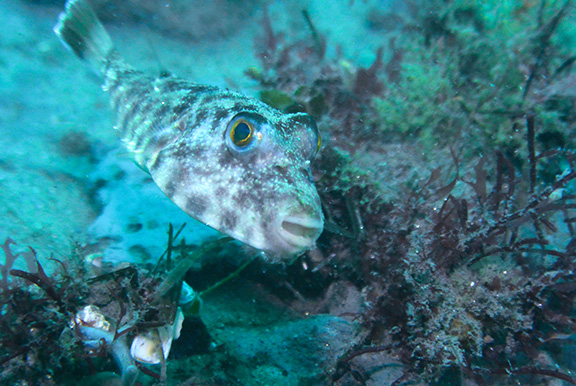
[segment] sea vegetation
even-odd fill
[[[575,385],[574,367],[575,307],[576,208],[575,96],[574,50],[576,38],[573,1],[484,2],[452,1],[406,2],[405,12],[393,14],[374,7],[366,23],[383,42],[369,68],[356,68],[343,57],[327,58],[327,41],[304,10],[302,15],[310,31],[308,37],[291,40],[273,28],[268,16],[264,17],[264,34],[256,45],[261,65],[246,71],[260,86],[262,100],[287,112],[302,111],[312,114],[318,121],[324,146],[313,168],[327,220],[326,232],[320,237],[318,250],[301,258],[323,285],[344,281],[361,293],[365,304],[360,312],[345,315],[361,322],[366,339],[342,358],[331,379],[334,384],[352,385],[378,384],[376,376],[398,360],[404,368],[393,384],[543,384],[557,379]],[[372,357],[386,359],[376,368]]]
[[[437,0],[425,2],[406,0],[402,9],[393,13],[375,4],[365,20],[371,38],[382,42],[370,66],[361,67],[342,54],[329,55],[331,42],[317,27],[307,10],[301,12],[306,31],[297,37],[275,29],[266,10],[254,48],[259,62],[246,70],[265,102],[286,112],[308,112],[317,120],[323,145],[312,171],[322,199],[327,224],[316,249],[283,266],[256,257],[220,239],[197,247],[174,241],[181,235],[170,227],[166,252],[157,266],[105,267],[96,255],[86,265],[87,250],[79,248],[77,255],[57,264],[61,269],[47,276],[32,250],[14,253],[11,238],[2,245],[6,262],[0,269],[0,343],[1,380],[15,384],[54,385],[80,379],[103,383],[108,371],[122,374],[124,384],[130,384],[136,365],[140,381],[215,385],[237,384],[242,364],[221,347],[203,349],[211,357],[185,354],[148,366],[125,360],[126,340],[174,322],[182,279],[204,294],[238,276],[277,296],[289,311],[308,315],[312,303],[319,313],[331,313],[359,324],[362,337],[332,366],[306,384],[346,385],[403,384],[440,385],[575,384],[576,320],[576,148],[575,8],[572,0],[496,1]],[[112,327],[112,338],[87,339],[84,322],[77,314],[88,305]],[[276,374],[264,356],[256,372]],[[27,271],[13,268],[16,258],[27,261]],[[345,288],[346,296],[334,296],[333,288]],[[197,314],[199,302],[187,310]]]
[[[172,244],[184,227],[175,233],[170,225],[167,251],[155,266],[149,267],[128,265],[115,267],[102,263],[101,256],[88,254],[80,245],[74,256],[65,262],[50,258],[58,267],[53,274],[47,275],[34,250],[13,252],[15,241],[8,238],[2,246],[6,263],[0,267],[0,303],[2,311],[0,322],[0,374],[3,384],[26,385],[48,385],[83,384],[132,386],[140,377],[139,384],[165,383],[167,378],[167,357],[173,337],[179,336],[184,312],[188,326],[194,326],[197,334],[206,332],[199,316],[200,298],[189,286],[181,297],[182,277],[198,258],[212,252],[214,248],[226,243],[226,238],[205,243],[201,248],[180,244],[179,248]],[[27,270],[13,268],[18,259],[26,261]],[[196,352],[203,349],[197,345],[192,349]],[[215,286],[233,278],[233,274]]]

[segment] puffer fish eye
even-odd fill
[[[241,148],[248,146],[251,142],[253,138],[254,134],[254,128],[252,124],[244,119],[240,118],[233,123],[230,132],[230,138],[233,144]]]
[[[261,141],[263,137],[262,126],[259,119],[261,119],[258,115],[250,113],[239,113],[228,123],[225,138],[228,149],[235,155],[246,154],[250,153]]]

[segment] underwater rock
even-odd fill
[[[255,384],[275,384],[282,379],[289,384],[303,384],[319,377],[332,369],[343,354],[359,340],[359,328],[357,324],[332,315],[317,315],[310,318],[278,324],[271,326],[229,328],[219,331],[218,339],[225,342],[228,349],[233,355],[250,367],[255,363],[261,362],[259,358],[266,357],[267,368],[257,367],[251,372]],[[290,383],[298,380],[299,383]]]

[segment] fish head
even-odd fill
[[[166,195],[190,216],[242,242],[278,258],[288,258],[313,247],[323,228],[323,217],[319,195],[313,181],[310,165],[320,146],[320,138],[314,121],[308,114],[282,114],[268,107],[257,106],[243,109],[228,109],[226,114],[216,114],[195,124],[180,139],[161,151],[150,171],[153,178]]]

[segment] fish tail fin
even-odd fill
[[[64,45],[77,55],[81,59],[86,61],[96,72],[102,73],[111,53],[115,51],[114,46],[110,37],[91,7],[86,0],[68,0],[64,12],[60,14],[58,23],[54,26],[54,31]]]

